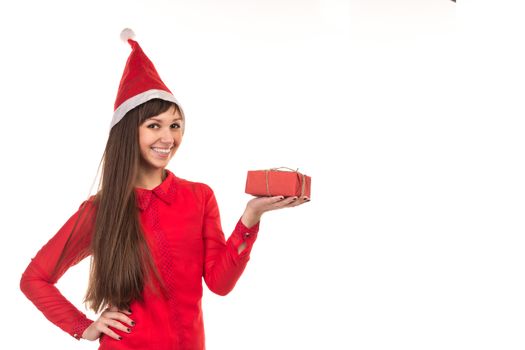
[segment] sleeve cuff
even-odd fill
[[[250,253],[254,242],[255,242],[259,229],[260,219],[256,224],[249,228],[242,223],[241,217],[238,221],[232,235],[232,240],[234,251],[236,256],[240,259],[247,257]],[[237,252],[238,248],[242,243],[246,243],[246,246],[243,251],[239,254]]]
[[[260,219],[257,223],[250,227],[249,228],[243,224],[242,219],[242,215],[239,219],[238,224],[239,224],[239,228],[250,233],[256,233],[259,231]]]
[[[71,334],[75,339],[79,340],[81,339],[84,332],[94,321],[87,318],[87,317],[83,316],[77,320],[74,324],[72,329]]]

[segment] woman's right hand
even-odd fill
[[[121,340],[121,337],[109,327],[121,330],[126,333],[131,333],[131,328],[135,325],[134,321],[127,316],[131,314],[131,312],[127,310],[119,310],[115,307],[109,305],[97,320],[93,322],[90,326],[86,328],[82,335],[82,338],[93,341],[105,334],[117,340]]]

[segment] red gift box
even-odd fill
[[[257,196],[276,196],[281,195],[285,197],[294,196],[302,197],[303,196],[310,198],[311,177],[302,174],[296,170],[285,168],[292,171],[281,171],[282,168],[274,168],[262,170],[256,170],[248,171],[245,190],[245,193]]]

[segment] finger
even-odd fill
[[[101,332],[117,340],[121,340],[123,338],[120,336],[115,332],[108,327],[106,327],[102,329]]]
[[[272,204],[272,208],[270,209],[278,209],[286,207],[293,203],[297,200],[297,197],[295,196],[289,196],[291,197],[287,197],[280,201]]]
[[[115,306],[108,305],[108,306],[105,311],[120,312],[125,313],[127,315],[131,315],[131,309],[127,310],[120,310]]]
[[[126,314],[129,315],[131,314],[131,310],[130,309],[128,310],[120,310],[115,306],[108,305],[108,308],[107,306],[106,310],[116,312],[121,312]]]
[[[284,207],[294,207],[303,204],[308,201],[310,200],[307,196],[303,196],[299,198],[295,196],[294,195],[291,202]]]
[[[98,321],[97,322],[96,329],[100,332],[108,336],[117,340],[121,340],[123,338],[122,337],[112,330],[107,323],[109,320],[104,317],[100,317]]]
[[[117,329],[121,331],[126,333],[130,333],[131,331],[131,327],[120,322],[115,319],[107,319],[106,322],[107,326],[109,326],[113,328],[113,329]]]
[[[274,196],[269,198],[270,200],[270,204],[277,203],[278,203],[284,200],[286,198],[283,196]]]
[[[101,317],[99,320],[100,327],[98,327],[100,331],[112,337],[113,338],[120,340],[122,337],[117,333],[113,330],[119,330],[125,333],[129,333],[131,332],[131,328],[126,325],[123,324],[116,320],[104,317]]]
[[[297,206],[308,202],[311,200],[306,196],[304,196],[302,197],[297,200],[295,205],[293,206]]]
[[[291,201],[288,205],[285,206],[288,207],[294,207],[302,203],[303,201],[303,199],[297,198],[299,197],[294,196]]]
[[[114,311],[109,311],[104,313],[104,318],[109,319],[122,321],[122,322],[128,324],[126,325],[134,326],[135,322],[129,317],[123,313],[122,312]],[[127,327],[128,326],[124,327],[127,328]]]
[[[132,313],[130,309],[129,310],[125,310],[126,309],[122,310],[119,310],[119,312],[124,313],[127,315],[131,315]]]

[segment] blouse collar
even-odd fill
[[[167,175],[163,182],[156,187],[150,190],[142,188],[135,187],[135,192],[137,201],[137,205],[140,210],[143,211],[148,208],[150,202],[153,195],[165,202],[166,204],[170,205],[173,201],[175,186],[175,176],[169,169],[165,169]]]

